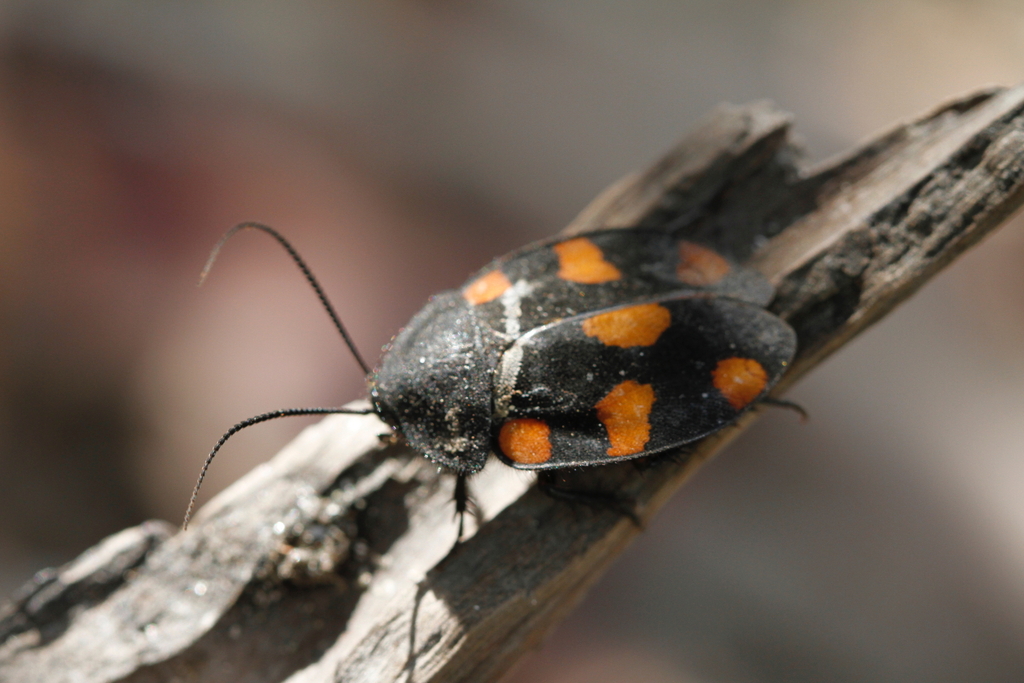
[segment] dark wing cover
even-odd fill
[[[694,296],[671,298],[574,317],[536,329],[522,337],[503,354],[496,373],[495,451],[511,466],[528,470],[599,464],[648,455],[697,440],[734,421],[749,406],[765,395],[782,375],[796,351],[796,335],[787,323],[756,305],[724,297]],[[615,317],[639,320],[639,328],[605,323],[623,322]]]
[[[757,272],[739,267],[707,247],[675,237],[666,231],[653,229],[616,229],[588,233],[532,246],[499,259],[485,267],[463,287],[464,292],[489,277],[503,276],[506,288],[492,290],[492,295],[500,291],[503,296],[478,301],[475,309],[483,323],[513,339],[536,327],[579,314],[623,304],[675,294],[704,292],[739,299],[764,306],[773,298],[774,290],[770,283]]]

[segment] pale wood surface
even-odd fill
[[[204,507],[186,534],[158,521],[127,530],[103,542],[69,565],[40,575],[0,611],[0,681],[287,681],[291,682],[494,681],[565,615],[639,530],[615,513],[578,509],[543,496],[521,475],[494,463],[472,482],[485,521],[475,535],[446,558],[454,538],[450,479],[403,447],[382,445],[376,417],[333,416],[305,431],[269,463],[251,472]],[[789,137],[791,119],[768,103],[722,107],[648,171],[625,178],[604,192],[566,229],[572,233],[604,226],[679,226],[766,273],[780,289],[772,308],[797,328],[801,350],[780,390],[887,312],[1019,207],[1024,186],[1024,88],[978,92],[895,129],[814,170],[801,169]],[[587,482],[635,494],[641,518],[649,519],[694,471],[757,416],[754,410],[735,425],[699,443],[676,462],[661,461],[642,472],[630,464],[585,472]]]

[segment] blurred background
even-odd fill
[[[0,592],[6,594],[42,567],[67,561],[105,535],[150,517],[179,521],[202,459],[225,428],[249,415],[280,407],[339,404],[363,394],[362,378],[293,265],[266,236],[247,232],[231,243],[202,290],[194,285],[209,249],[225,229],[244,219],[280,227],[309,260],[369,360],[434,291],[454,286],[494,255],[559,230],[605,185],[653,160],[719,103],[769,98],[794,114],[811,163],[955,96],[986,85],[1024,81],[1024,6],[1017,0],[700,0],[597,3],[515,0],[387,0],[380,2],[1,1],[0,6]],[[827,362],[790,394],[813,414],[806,426],[784,411],[769,415],[687,486],[563,625],[509,677],[508,682],[1021,681],[1024,676],[1024,228],[1016,219],[880,324]],[[265,424],[235,438],[210,474],[204,499],[272,455],[304,426],[299,419]]]

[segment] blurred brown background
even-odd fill
[[[44,565],[64,562],[109,533],[152,516],[179,521],[203,456],[222,431],[240,418],[277,407],[338,404],[362,394],[360,374],[290,261],[264,236],[246,233],[231,244],[203,289],[193,286],[206,254],[223,230],[241,220],[261,220],[284,230],[319,274],[359,345],[370,359],[432,292],[456,285],[493,255],[558,230],[607,183],[650,162],[719,102],[770,98],[794,113],[811,162],[949,98],[987,84],[1024,81],[1024,6],[1017,0],[705,0],[609,3],[390,0],[381,2],[4,1],[0,8],[0,592],[7,593]],[[515,682],[1021,681],[1024,674],[1024,228],[1016,219],[877,327],[830,360],[790,394],[813,413],[806,427],[785,412],[768,416],[686,488],[558,631],[508,679]],[[304,425],[296,420],[269,423],[236,437],[210,474],[204,499],[271,455]]]

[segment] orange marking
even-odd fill
[[[495,270],[475,280],[464,289],[463,296],[470,304],[477,305],[488,303],[501,296],[511,285],[507,277],[499,270]]]
[[[606,261],[600,248],[589,239],[580,237],[562,242],[552,247],[559,259],[559,266],[558,277],[564,280],[584,284],[597,284],[622,279],[622,273],[612,264]]]
[[[637,346],[652,346],[671,323],[671,314],[668,309],[658,303],[648,303],[598,314],[586,319],[582,323],[582,329],[587,336],[596,337],[605,345],[626,348]]]
[[[768,377],[766,371],[758,361],[752,359],[734,357],[720,360],[712,374],[714,385],[736,410],[741,410],[759,396],[764,390],[767,384]]]
[[[651,385],[640,384],[632,380],[627,380],[614,387],[596,406],[598,417],[607,430],[611,445],[606,454],[610,456],[625,456],[642,452],[649,439],[650,429],[649,416],[656,396]]]
[[[691,242],[683,241],[678,245],[679,255],[679,262],[676,269],[676,275],[681,282],[695,286],[705,286],[715,284],[727,275],[731,268],[728,262],[718,254],[710,249]]]
[[[551,457],[550,428],[546,423],[540,420],[529,418],[508,420],[502,426],[499,433],[499,444],[502,451],[506,456],[517,463],[526,464],[538,464],[546,462]]]

